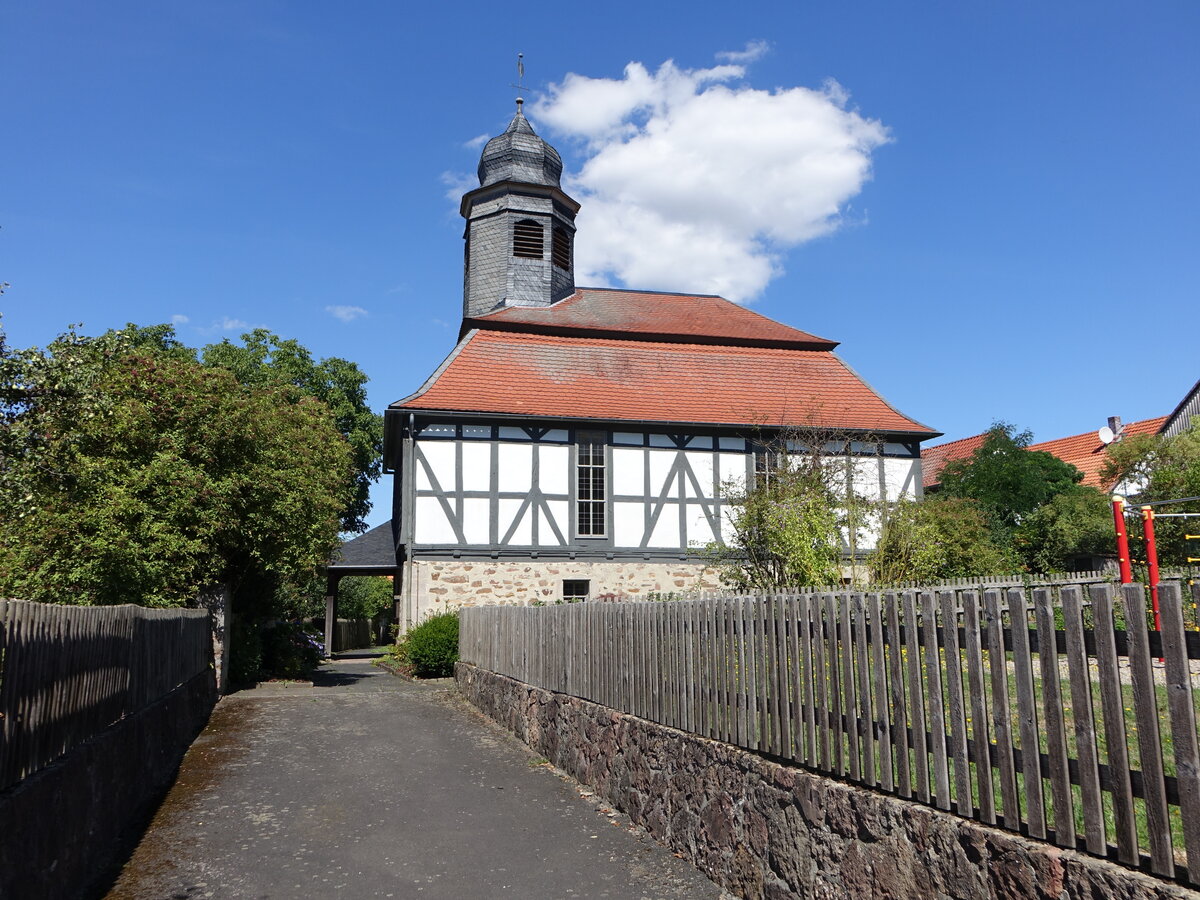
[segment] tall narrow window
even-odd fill
[[[554,266],[564,269],[569,269],[571,265],[571,247],[569,234],[565,228],[557,225],[552,230],[552,262]]]
[[[544,257],[544,230],[542,225],[532,220],[522,220],[515,223],[513,235],[513,255],[517,257],[541,259]]]
[[[582,537],[597,537],[606,535],[606,502],[605,439],[602,433],[579,432],[578,436],[577,457],[577,534]]]

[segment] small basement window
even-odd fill
[[[588,599],[590,592],[590,580],[584,579],[567,579],[563,581],[563,600],[567,603],[583,602]]]
[[[542,225],[532,220],[522,220],[515,223],[513,235],[513,255],[517,257],[540,259],[544,258],[544,230]]]
[[[571,247],[570,236],[566,229],[560,226],[554,226],[552,233],[552,264],[558,268],[567,269],[571,268]]]

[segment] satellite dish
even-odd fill
[[[1108,426],[1103,426],[1098,430],[1097,435],[1102,444],[1107,445],[1113,442],[1115,435],[1114,431]]]

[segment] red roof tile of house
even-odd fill
[[[940,484],[940,473],[946,464],[952,461],[969,458],[982,445],[988,433],[987,432],[934,446],[923,447],[921,451],[923,487],[927,490]]]
[[[895,410],[830,351],[638,341],[478,330],[468,334],[445,363],[417,394],[393,404],[391,408],[452,410],[533,416],[775,427],[822,427],[937,436],[935,431]]]
[[[1106,460],[1105,445],[1099,442],[1096,431],[1029,445],[1028,450],[1047,452],[1076,467],[1085,474],[1081,483],[1108,491],[1112,484],[1101,481],[1100,474]],[[987,432],[939,445],[922,448],[923,487],[927,490],[940,484],[940,472],[948,462],[971,457],[983,443]],[[1158,433],[1169,417],[1163,416],[1126,424],[1122,433],[1127,436]]]
[[[682,341],[690,343],[780,347],[832,350],[838,343],[787,326],[717,296],[644,292],[610,289],[580,288],[572,295],[548,307],[511,307],[463,322],[463,334],[472,328],[556,334],[566,336],[581,335],[620,337],[627,340]]]
[[[1110,482],[1101,481],[1100,473],[1106,460],[1105,445],[1100,442],[1095,431],[1030,445],[1029,450],[1048,452],[1081,470],[1084,474],[1083,484],[1106,490],[1112,486]],[[1125,436],[1157,433],[1167,420],[1168,415],[1126,424],[1121,432]]]

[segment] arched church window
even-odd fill
[[[571,269],[571,247],[570,236],[566,229],[556,225],[552,232],[552,261],[553,265],[563,269]]]
[[[535,221],[526,219],[515,223],[513,237],[513,255],[517,257],[541,259],[544,257],[544,231],[543,226]]]

